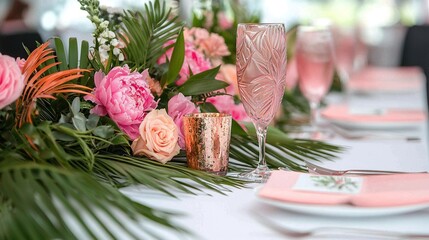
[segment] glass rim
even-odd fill
[[[286,24],[282,23],[238,23],[238,25],[250,26],[254,26],[269,25],[283,25],[283,26]]]
[[[319,25],[301,25],[297,27],[297,32],[309,32],[324,31],[328,31],[328,33],[330,29],[329,26]]]
[[[227,113],[216,113],[212,112],[214,113],[192,113],[184,115],[183,117],[188,118],[199,118],[197,119],[204,118],[217,118],[215,117],[224,118],[228,118],[232,117],[232,115]]]

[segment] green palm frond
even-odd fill
[[[172,224],[168,219],[169,213],[158,211],[133,201],[122,194],[116,189],[100,183],[89,175],[81,172],[64,169],[48,165],[29,162],[8,161],[4,160],[0,168],[0,239],[81,239],[85,238],[100,239],[105,238],[118,239],[118,230],[135,239],[156,238],[156,234],[151,233],[147,223],[149,221],[182,234],[187,233],[184,229]],[[141,232],[136,234],[131,225],[138,226]],[[110,227],[105,226],[107,222],[111,223]]]
[[[60,124],[50,124],[46,121],[37,126],[27,125],[20,131],[16,133],[14,137],[21,147],[30,158],[37,162],[47,162],[57,165],[90,173],[99,180],[117,188],[134,184],[141,184],[160,191],[172,196],[171,190],[175,189],[183,192],[190,193],[197,191],[203,188],[221,193],[228,185],[236,188],[243,187],[243,182],[235,179],[227,178],[214,175],[208,173],[187,168],[185,164],[168,164],[164,165],[152,160],[145,158],[130,156],[128,142],[121,139],[121,135],[117,135],[111,132],[105,139],[93,134],[97,128],[85,131],[74,129],[72,125]],[[28,137],[36,144],[38,151],[33,150],[31,144],[26,141]],[[200,185],[198,188],[185,182],[190,180]]]
[[[223,177],[211,174],[201,171],[193,170],[186,167],[186,164],[177,162],[164,165],[155,161],[139,157],[123,156],[115,154],[105,153],[101,153],[96,156],[96,160],[94,168],[94,172],[98,178],[113,185],[120,187],[127,186],[133,184],[141,184],[174,197],[173,189],[186,193],[191,194],[205,190],[211,190],[223,194],[228,190],[227,186],[238,188],[244,187],[244,182],[239,180],[227,177]],[[197,184],[190,184],[192,182]]]
[[[266,155],[266,159],[268,166],[274,169],[281,167],[286,167],[292,170],[299,171],[305,171],[303,165],[303,161],[308,160],[313,160],[317,161],[334,159],[337,153],[342,152],[344,148],[319,141],[300,139],[292,139],[287,136],[287,134],[275,128],[269,127],[267,135]],[[230,157],[234,160],[231,166],[232,169],[237,170],[244,167],[256,167],[258,156],[258,146],[257,139],[254,127],[251,123],[246,124],[247,134],[232,134],[230,149]],[[236,127],[233,131],[237,131]]]
[[[125,53],[127,61],[126,62],[130,67],[139,71],[149,68],[151,71],[158,60],[165,52],[164,44],[168,41],[176,38],[184,23],[179,22],[177,17],[171,17],[171,9],[167,9],[165,2],[161,4],[159,0],[155,0],[154,3],[150,2],[145,5],[145,11],[136,12],[132,11],[125,12],[123,19],[122,33],[119,33],[120,37],[125,43],[126,47],[123,49]]]

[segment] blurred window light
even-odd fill
[[[378,26],[386,26],[393,25],[400,22],[400,17],[395,0],[380,0],[376,1],[366,1],[369,3],[364,4],[362,8],[360,9],[359,14],[359,18],[363,24],[367,25]]]
[[[52,11],[46,11],[42,16],[40,22],[41,22],[41,26],[44,30],[49,31],[54,29],[56,25],[57,19],[57,15]]]

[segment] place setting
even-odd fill
[[[254,192],[258,207],[253,211],[254,215],[259,217],[261,223],[287,237],[329,237],[341,239],[346,236],[350,237],[408,239],[425,239],[429,237],[429,233],[404,226],[401,222],[406,218],[410,221],[427,221],[429,210],[429,174],[425,171],[420,172],[361,169],[337,170],[329,169],[307,161],[306,166],[308,173],[295,172],[282,168],[273,172],[267,183],[256,188]],[[385,222],[386,225],[378,226],[379,221]]]

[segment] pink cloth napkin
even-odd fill
[[[321,176],[294,172],[280,171],[274,171],[267,182],[258,193],[260,197],[280,201],[296,203],[313,204],[328,205],[349,204],[362,207],[387,207],[425,203],[429,203],[429,174],[424,173],[414,174],[375,175],[361,177],[362,179],[362,186],[359,192],[355,194],[339,193],[332,193],[294,189],[294,186],[301,175]]]
[[[321,111],[321,116],[327,119],[336,120],[348,121],[353,122],[420,122],[426,120],[426,113],[420,110],[393,109],[389,109],[384,112],[380,114],[354,114],[350,112],[347,106],[343,105],[331,105]]]
[[[392,92],[398,92],[418,90],[421,86],[422,81],[424,76],[422,72],[419,68],[415,67],[372,67],[368,67],[352,76],[349,83],[350,88],[354,90],[363,91],[368,91],[372,92],[377,91]]]

